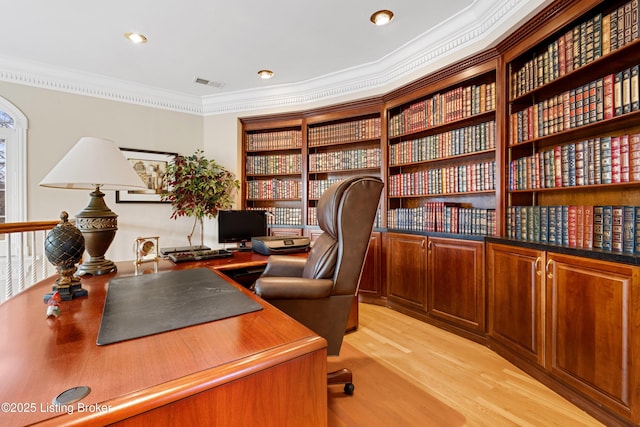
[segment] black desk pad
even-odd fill
[[[204,268],[198,268],[117,278],[110,280],[97,341],[98,346],[159,333],[261,310],[262,306],[224,280],[211,270]]]

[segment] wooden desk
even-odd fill
[[[55,278],[49,278],[0,305],[0,404],[0,426],[13,426],[37,423],[44,425],[133,425],[300,426],[327,426],[326,341],[235,283],[236,287],[263,305],[264,309],[253,313],[105,346],[97,346],[96,341],[109,279],[134,274],[133,263],[118,263],[118,272],[103,276],[83,278],[83,286],[90,296],[61,304],[62,315],[50,325],[42,295],[49,291]],[[177,265],[165,260],[159,261],[158,270],[185,269],[205,266],[213,270],[265,264],[266,257],[252,253],[238,253],[233,258]],[[76,386],[90,386],[91,394],[61,411],[50,402],[63,391]],[[152,270],[151,264],[144,264],[141,269]]]

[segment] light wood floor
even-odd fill
[[[603,426],[599,422],[485,347],[384,307],[360,303],[358,331],[346,335],[340,357],[329,357],[328,370],[349,367],[354,373],[355,392],[353,396],[345,396],[340,386],[331,386],[329,390],[329,427],[361,426],[374,427],[420,426],[428,427],[479,426],[529,426],[542,427]]]

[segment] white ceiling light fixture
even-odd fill
[[[378,26],[386,25],[387,24],[392,20],[394,15],[392,11],[388,10],[379,10],[371,15],[370,20],[372,23]]]
[[[270,70],[266,69],[265,69],[258,71],[258,73],[259,77],[266,80],[266,79],[270,79],[274,76],[274,72]]]
[[[132,42],[136,44],[143,44],[147,42],[147,37],[139,33],[136,33],[128,32],[123,35]]]

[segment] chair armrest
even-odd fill
[[[314,279],[295,277],[261,277],[255,282],[254,289],[255,293],[267,300],[278,299],[320,299],[329,297],[333,287],[333,281],[330,279]]]
[[[282,255],[271,255],[268,260],[268,262],[264,272],[263,271],[262,277],[274,276],[295,277],[301,277],[306,263],[306,258]]]

